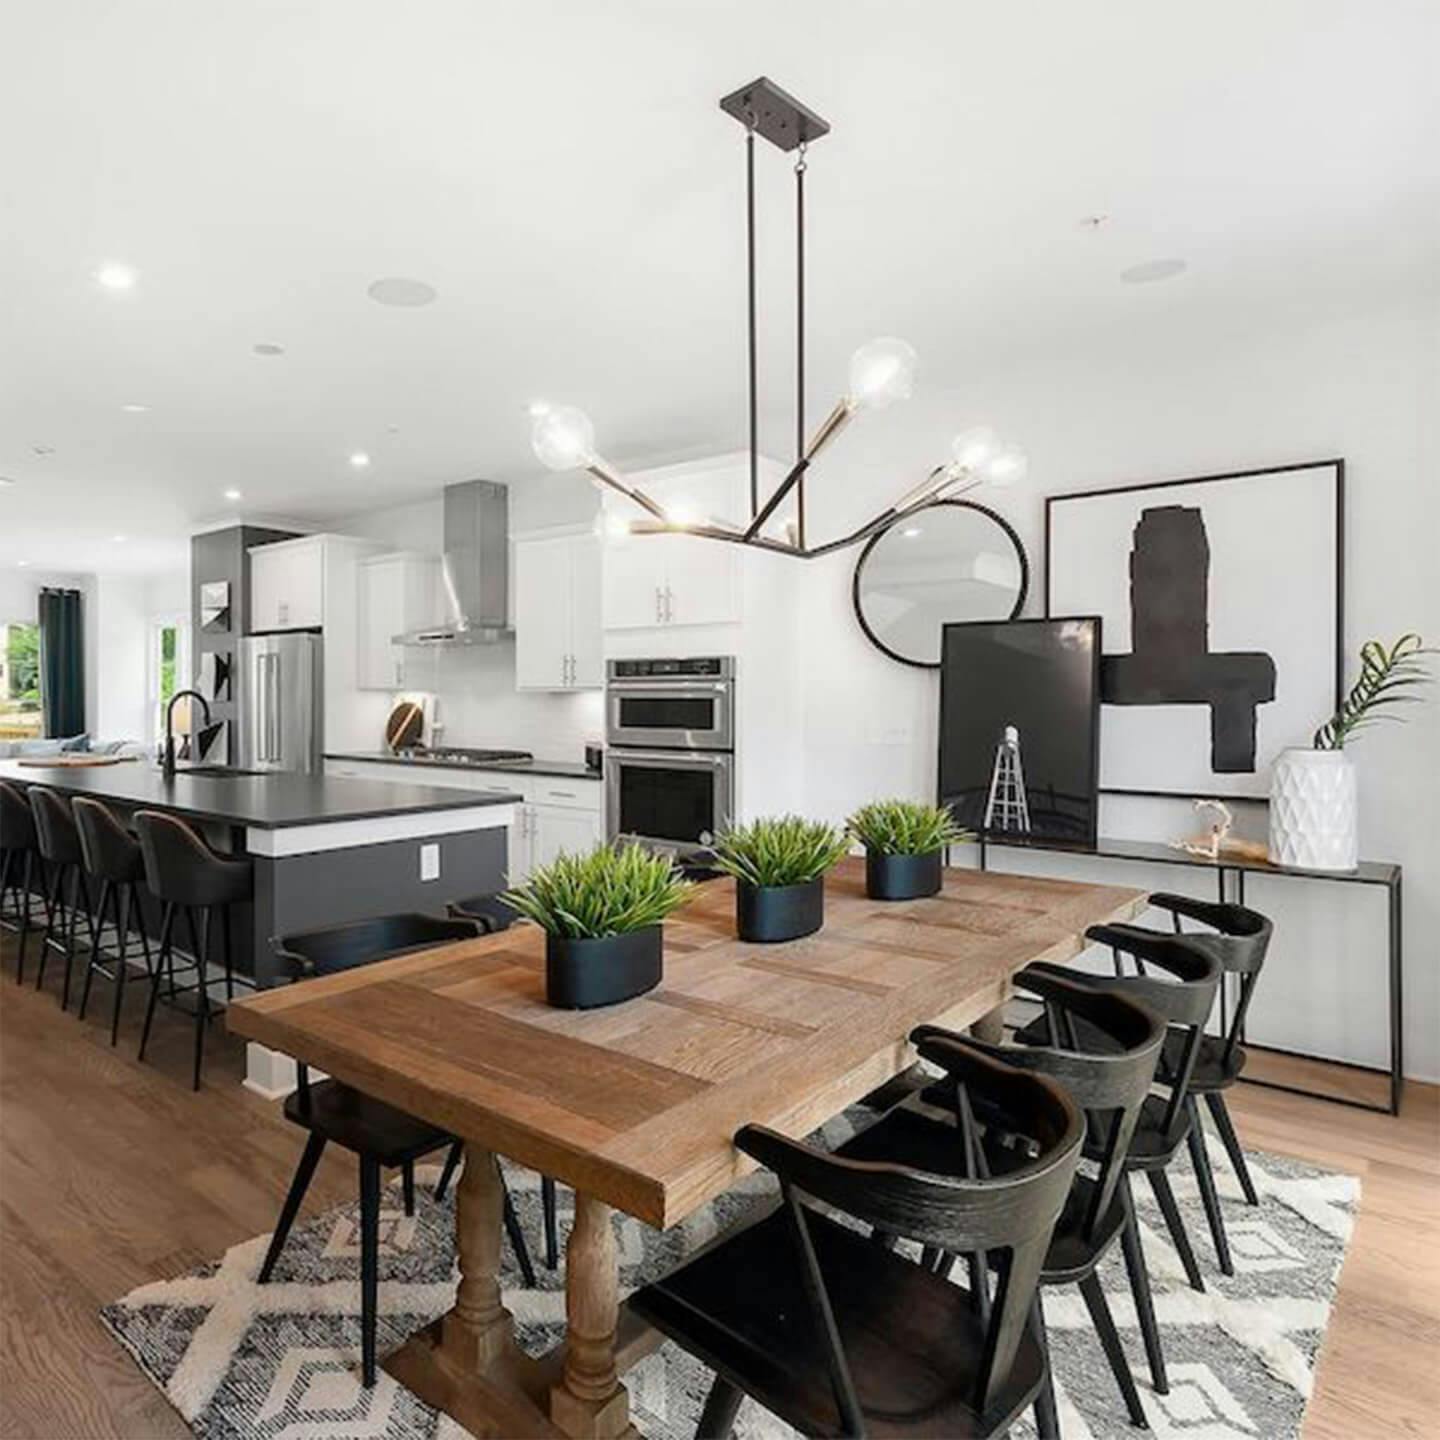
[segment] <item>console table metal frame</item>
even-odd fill
[[[1403,957],[1402,866],[1386,862],[1363,861],[1353,872],[1327,872],[1279,867],[1266,862],[1244,860],[1234,856],[1211,860],[1155,842],[1101,839],[1093,845],[1068,845],[1061,842],[1030,842],[989,838],[978,840],[979,869],[987,870],[987,852],[992,848],[1036,851],[1147,863],[1171,864],[1214,871],[1217,877],[1217,899],[1245,904],[1245,878],[1248,873],[1385,887],[1388,895],[1388,951],[1389,1105],[1370,1102],[1242,1075],[1243,1082],[1378,1113],[1398,1115],[1403,1094]],[[1370,1074],[1385,1074],[1380,1068],[1267,1046],[1254,1047],[1293,1056]]]

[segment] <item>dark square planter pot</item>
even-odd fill
[[[662,977],[663,927],[658,924],[634,931],[602,938],[571,938],[547,933],[546,948],[546,1003],[559,1008],[591,1008],[622,1002],[653,989]]]
[[[738,935],[741,940],[758,943],[775,943],[793,940],[818,931],[823,924],[824,880],[822,876],[812,881],[790,886],[772,887],[756,887],[740,880],[736,887],[736,914]]]
[[[941,889],[943,851],[920,855],[882,854],[866,850],[866,893],[869,898],[891,901],[915,899],[936,894]]]

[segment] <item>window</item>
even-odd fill
[[[33,623],[0,623],[0,739],[12,740],[39,737],[42,732],[39,649],[39,627]]]
[[[153,706],[153,739],[163,734],[165,709],[177,690],[189,688],[190,627],[187,619],[179,616],[164,616],[152,621],[149,659],[150,681],[149,687]]]

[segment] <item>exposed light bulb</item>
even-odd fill
[[[968,471],[976,471],[987,465],[1001,449],[1001,442],[996,432],[988,426],[977,426],[968,429],[957,435],[952,443],[952,455],[959,466]]]
[[[1013,445],[1005,445],[982,466],[982,472],[989,483],[998,488],[1005,488],[1024,478],[1028,470],[1028,458],[1020,447]]]
[[[916,352],[904,341],[890,336],[872,340],[861,346],[852,354],[849,367],[849,399],[854,405],[877,409],[883,408],[897,400],[907,399],[912,394],[917,360]]]
[[[547,468],[557,471],[573,470],[589,464],[594,457],[594,427],[588,416],[576,406],[555,406],[536,416],[532,432],[532,447],[536,456]]]

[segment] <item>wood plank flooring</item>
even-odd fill
[[[85,1024],[58,1010],[59,967],[52,964],[45,994],[15,987],[13,939],[0,937],[0,1440],[183,1440],[188,1430],[98,1322],[98,1307],[145,1280],[174,1275],[271,1226],[300,1148],[298,1133],[278,1116],[277,1108],[240,1089],[244,1048],[217,1023],[212,1027],[204,1088],[197,1096],[188,1089],[189,1024],[164,1010],[157,1016],[152,1065],[134,1061],[142,1009],[139,986],[132,987],[118,1050],[108,1048],[108,985],[98,978]],[[1361,1174],[1364,1200],[1306,1423],[1306,1440],[1391,1440],[1432,1435],[1440,1394],[1440,1089],[1411,1084],[1398,1121],[1245,1085],[1233,1092],[1232,1109],[1245,1142]],[[356,1174],[345,1156],[326,1156],[305,1212],[354,1196]]]

